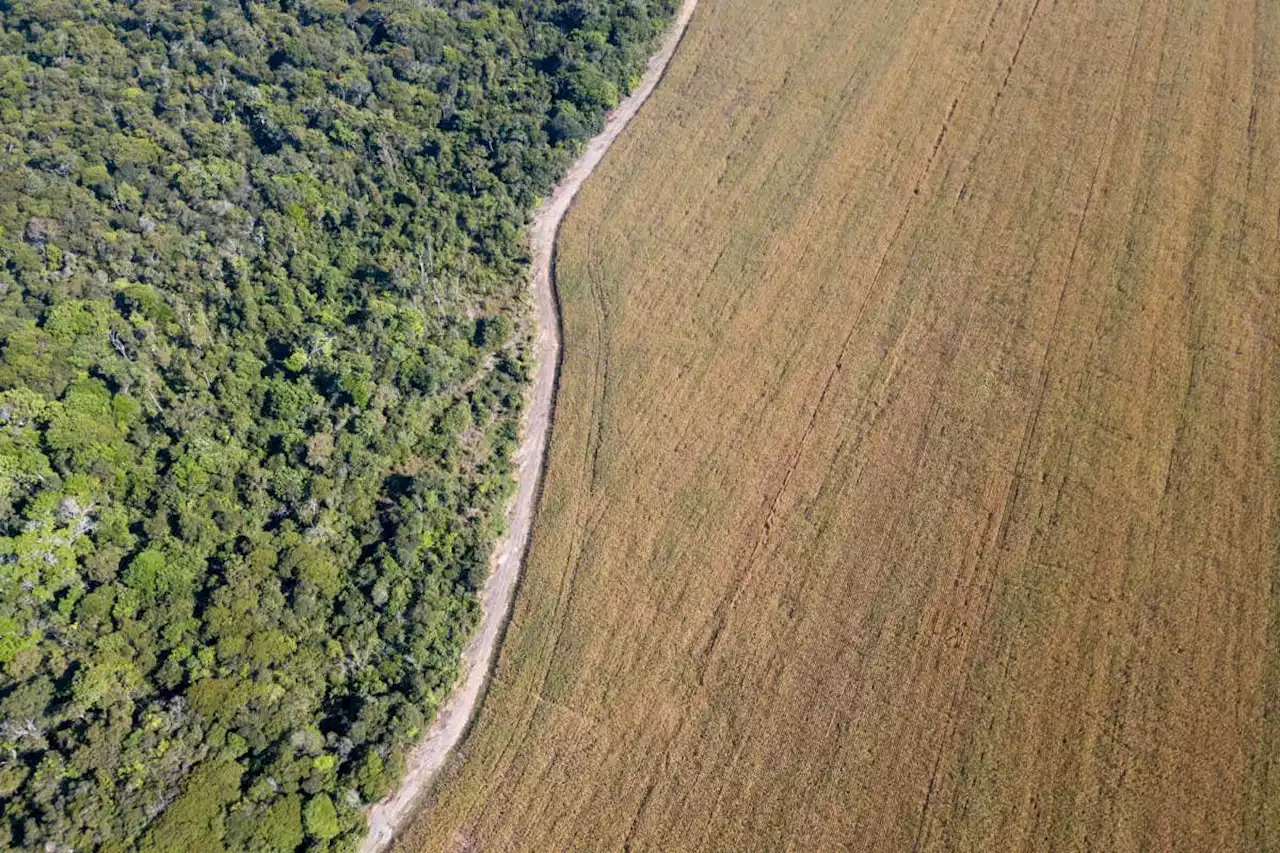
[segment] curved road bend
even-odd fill
[[[582,155],[575,161],[533,217],[530,240],[534,255],[532,285],[536,306],[536,373],[520,446],[515,454],[518,488],[508,512],[507,533],[495,544],[489,576],[480,594],[482,613],[480,628],[462,653],[462,678],[432,724],[423,742],[408,753],[405,777],[397,790],[369,810],[369,831],[360,853],[382,853],[407,822],[418,799],[429,787],[451,750],[459,743],[477,707],[511,603],[530,531],[548,436],[560,348],[558,310],[551,277],[552,254],[558,229],[580,187],[656,87],[686,30],[698,0],[684,0],[657,54],[651,57],[639,86],[608,116],[603,130],[589,141]]]

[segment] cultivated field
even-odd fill
[[[703,0],[665,81],[586,187],[563,232],[558,264],[566,348],[546,486],[527,571],[491,690],[458,766],[400,846],[402,851],[813,851],[1280,850],[1280,3],[1249,0]]]

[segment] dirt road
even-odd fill
[[[555,393],[561,344],[557,301],[551,277],[551,262],[558,229],[580,187],[655,88],[674,53],[697,5],[697,0],[684,0],[659,52],[651,57],[641,83],[607,118],[604,129],[594,137],[535,214],[531,230],[531,242],[534,254],[532,285],[536,307],[536,374],[516,461],[518,488],[508,514],[507,532],[494,549],[489,576],[480,595],[482,618],[480,628],[462,655],[462,679],[438,715],[423,742],[408,755],[406,774],[399,788],[369,811],[369,832],[361,848],[362,853],[377,853],[388,846],[465,732],[485,686],[493,656],[507,619],[529,535],[540,483]]]

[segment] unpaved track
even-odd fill
[[[516,496],[508,511],[507,532],[492,552],[490,574],[480,594],[482,616],[480,628],[462,654],[462,679],[437,716],[424,741],[408,755],[405,778],[395,792],[369,810],[369,832],[361,848],[362,853],[377,853],[388,846],[466,731],[484,689],[497,644],[503,633],[529,536],[541,478],[554,400],[561,346],[558,307],[550,273],[557,231],[584,181],[592,174],[610,147],[657,86],[686,29],[699,0],[684,0],[659,52],[652,56],[640,84],[608,117],[602,132],[594,137],[535,214],[531,230],[531,243],[534,255],[532,285],[536,307],[536,374],[520,447],[515,456],[518,483]]]

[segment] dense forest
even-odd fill
[[[509,484],[527,363],[525,222],[532,207],[637,75],[675,0],[270,0],[0,0],[0,850],[195,852],[352,850],[363,832],[363,807],[386,793],[454,678]]]

